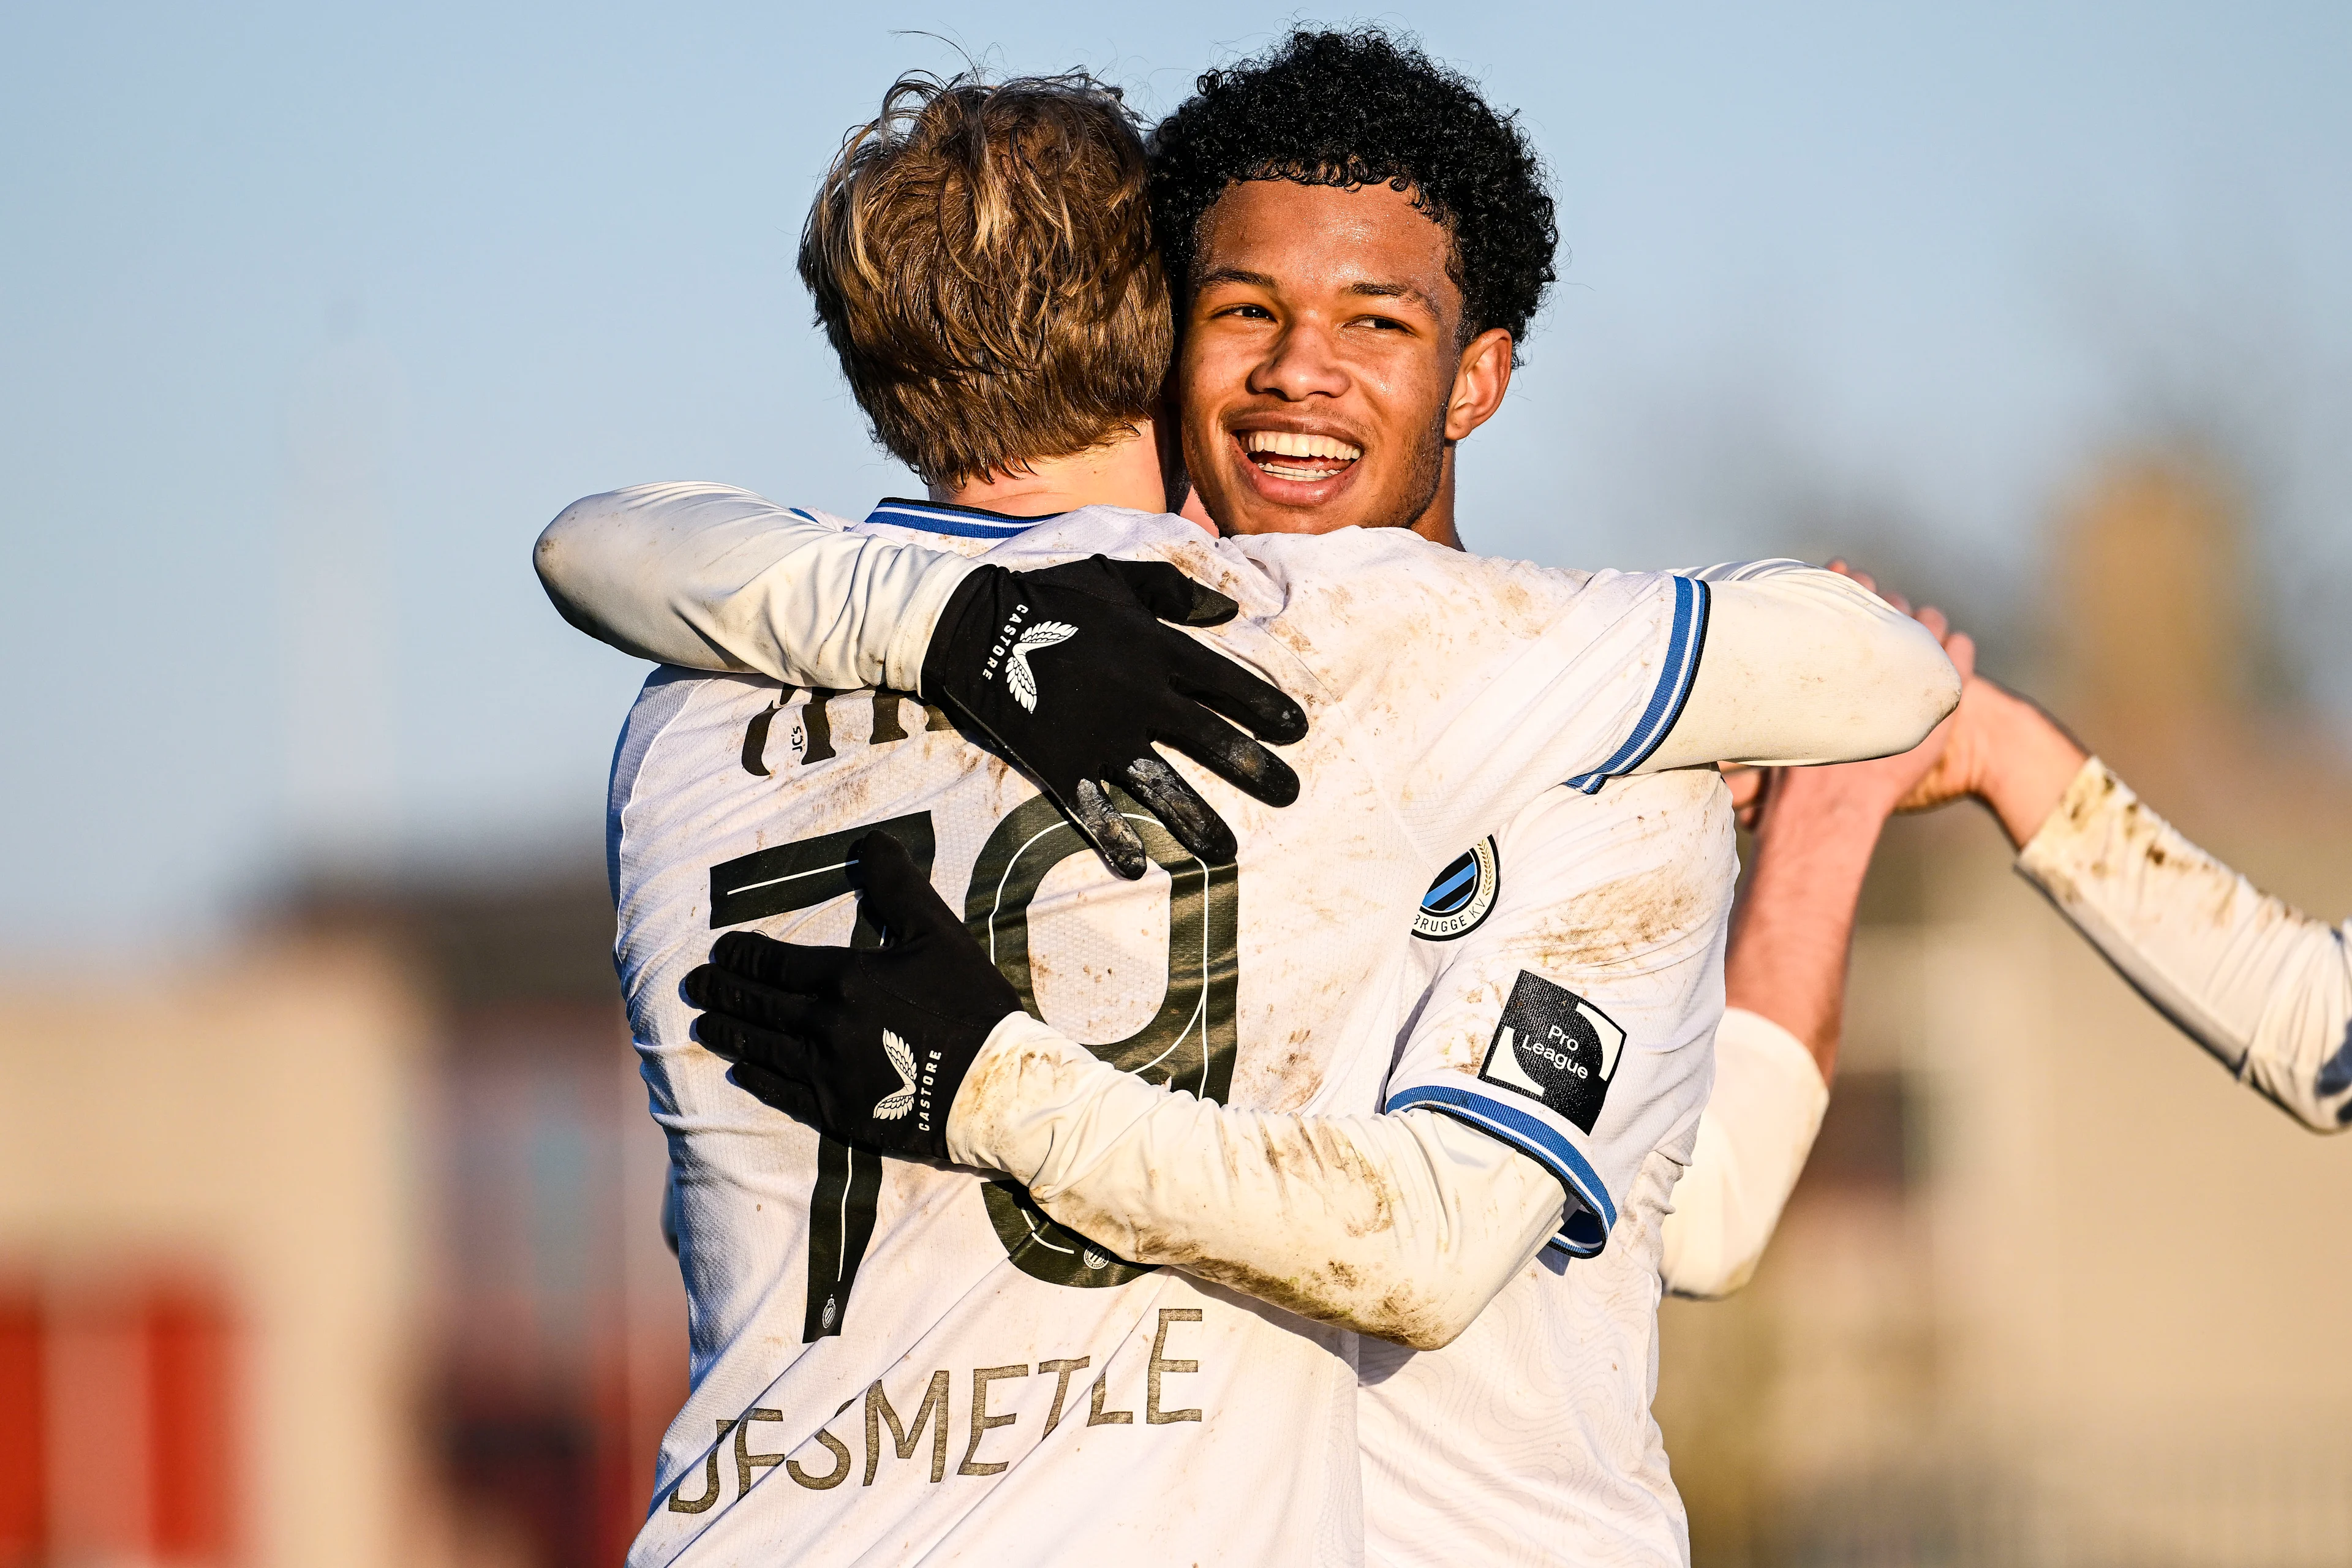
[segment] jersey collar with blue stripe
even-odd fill
[[[1059,512],[1032,517],[1019,517],[952,503],[887,498],[879,502],[865,520],[868,525],[894,526],[932,534],[987,540],[1004,540],[1016,537],[1030,528],[1063,514]]]

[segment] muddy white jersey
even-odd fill
[[[1714,1035],[1724,1010],[1723,956],[1737,864],[1728,793],[1711,769],[1617,780],[1595,795],[1552,790],[1439,874],[1423,902],[1412,958],[1429,988],[1402,1039],[1385,1102],[1391,1109],[1430,1106],[1475,1122],[1550,1168],[1575,1195],[1560,1236],[1448,1347],[1419,1354],[1368,1339],[1360,1349],[1369,1560],[1377,1563],[1687,1563],[1687,1529],[1654,1418],[1661,1227],[1710,1094]]]
[[[1704,632],[1706,586],[1669,575],[1579,574],[1465,557],[1398,531],[1217,542],[1180,519],[1093,508],[1027,527],[950,509],[884,508],[865,528],[932,528],[931,540],[1019,570],[1094,554],[1166,559],[1237,600],[1241,617],[1202,636],[1299,699],[1313,728],[1286,755],[1304,781],[1299,802],[1277,813],[1178,763],[1239,834],[1237,865],[1203,867],[1134,811],[1157,869],[1136,883],[1115,879],[1029,784],[915,700],[887,692],[800,692],[758,678],[656,672],[629,717],[615,760],[609,819],[623,985],[654,1112],[669,1136],[691,1326],[693,1392],[662,1446],[656,1498],[630,1563],[1348,1563],[1363,1549],[1354,1339],[1171,1271],[1139,1269],[1045,1219],[1013,1185],[971,1171],[854,1152],[750,1097],[694,1041],[679,981],[728,928],[812,942],[866,942],[845,879],[846,845],[877,826],[904,841],[1033,1009],[1124,1069],[1232,1104],[1360,1114],[1378,1109],[1391,1042],[1418,982],[1406,960],[1416,904],[1443,862],[1558,781],[1633,768],[1670,726]],[[1073,638],[1033,658],[1116,658]]]

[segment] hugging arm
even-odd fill
[[[1959,700],[1961,679],[1933,632],[1843,574],[1778,560],[1712,567],[1694,575],[1708,584],[1711,605],[1704,652],[1679,720],[1642,771],[1730,762],[1767,764],[1811,764],[1859,761],[1906,752],[1917,745]]]
[[[690,668],[758,672],[789,684],[830,689],[894,688],[935,701],[1025,772],[1123,877],[1142,876],[1148,861],[1139,837],[1112,803],[1107,786],[1121,784],[1155,813],[1187,848],[1213,862],[1231,860],[1236,848],[1229,826],[1155,749],[1169,744],[1257,799],[1280,806],[1296,798],[1298,782],[1285,763],[1234,725],[1279,744],[1305,735],[1304,711],[1270,683],[1161,623],[1210,626],[1233,617],[1236,606],[1163,562],[1076,561],[1026,573],[858,534],[726,486],[653,485],[588,499],[569,508],[541,535],[534,560],[550,597],[571,624],[630,653]],[[1029,654],[1066,645],[1075,655],[1032,660]]]
[[[1449,1343],[1560,1226],[1564,1190],[1543,1164],[1468,1124],[1428,1110],[1353,1117],[1274,1114],[1225,1107],[1154,1087],[1108,1066],[1049,1026],[1020,1013],[1006,1018],[960,1092],[949,1132],[950,1158],[1013,1175],[1047,1214],[1133,1262],[1173,1266],[1303,1315],[1424,1350]]]
[[[1093,780],[1124,783],[1204,854],[1231,843],[1222,822],[1144,742],[1162,739],[1261,800],[1286,805],[1297,789],[1286,767],[1217,715],[1278,744],[1304,734],[1305,715],[1276,689],[1137,611],[1118,626],[1121,659],[1041,659],[1025,668],[1067,683],[1064,700],[1022,708],[975,658],[951,657],[950,640],[984,656],[1020,602],[1004,580],[1034,580],[1086,563],[1017,574],[925,548],[854,535],[739,489],[658,484],[587,499],[564,511],[540,539],[536,563],[551,599],[572,625],[626,651],[691,668],[760,672],[789,683],[840,689],[881,685],[938,698],[1003,746],[1126,875],[1140,875],[1143,858]],[[1412,579],[1433,628],[1454,631],[1461,656],[1444,668],[1407,658],[1374,679],[1326,679],[1331,690],[1365,690],[1420,713],[1410,825],[1433,854],[1476,839],[1547,786],[1705,763],[1844,761],[1908,750],[1958,701],[1958,680],[1932,636],[1851,581],[1789,561],[1736,564],[1686,576],[1547,572],[1391,542],[1376,543],[1363,565]],[[1222,596],[1170,584],[1143,611],[1192,625],[1214,624]],[[1499,630],[1493,595],[1542,599],[1545,614]],[[1070,714],[1117,721],[1091,751]],[[1328,542],[1286,540],[1296,560],[1328,560]],[[1334,609],[1330,632],[1364,643],[1360,621]],[[1089,605],[1063,596],[1055,614],[1074,625]],[[1129,563],[1115,569],[1175,574],[1161,563]]]
[[[830,689],[918,689],[923,657],[948,602],[976,565],[951,553],[856,534],[730,486],[652,483],[586,498],[567,508],[539,535],[533,565],[552,604],[572,626],[635,657],[692,668],[765,675],[787,684]]]

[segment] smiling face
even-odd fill
[[[1184,463],[1209,512],[1229,533],[1321,532],[1349,526],[1409,526],[1443,543],[1458,544],[1453,523],[1453,446],[1495,413],[1508,384],[1512,337],[1497,329],[1462,342],[1463,294],[1448,273],[1452,236],[1386,184],[1349,189],[1257,179],[1231,186],[1202,220],[1178,363]]]

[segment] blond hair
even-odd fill
[[[1173,326],[1165,282],[1150,239],[1143,142],[1118,89],[1076,73],[986,83],[974,77],[902,76],[886,93],[879,117],[849,132],[812,206],[803,236],[798,268],[877,441],[934,485],[963,484],[1100,445],[1152,414],[1172,356]]]

